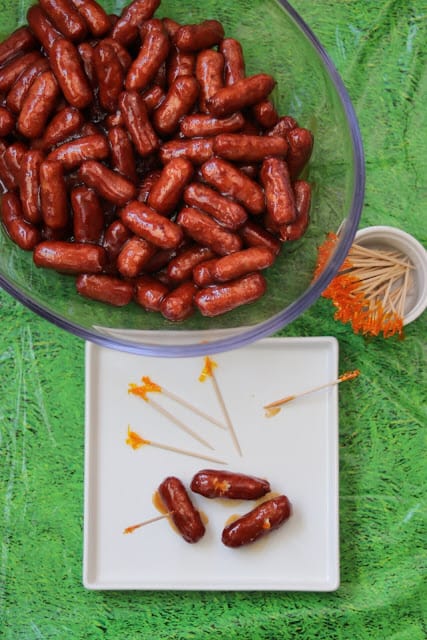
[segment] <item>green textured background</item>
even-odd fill
[[[102,593],[85,591],[81,585],[82,551],[84,378],[84,344],[30,313],[0,291],[0,529],[2,545],[0,555],[0,637],[6,640],[67,639],[230,639],[267,640],[300,638],[333,640],[338,639],[424,640],[427,636],[426,543],[426,382],[426,314],[407,328],[405,340],[369,340],[353,335],[349,327],[334,322],[330,301],[321,299],[282,335],[335,335],[340,341],[340,370],[360,368],[364,375],[340,389],[340,464],[341,588],[332,594],[154,592]],[[424,0],[294,0],[293,4],[323,43],[343,78],[355,106],[364,139],[367,169],[367,190],[362,225],[389,224],[404,228],[426,245],[426,203],[427,5]]]

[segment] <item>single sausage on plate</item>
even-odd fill
[[[266,501],[256,507],[250,512],[235,520],[225,527],[222,533],[222,541],[224,545],[234,548],[239,547],[254,542],[284,524],[291,514],[291,506],[289,500],[284,494]]]
[[[163,480],[158,489],[159,494],[175,525],[186,542],[195,543],[201,539],[205,533],[205,527],[203,523],[199,512],[194,506],[182,482],[174,476],[170,476]]]
[[[85,273],[78,276],[76,282],[76,288],[79,294],[87,298],[106,303],[119,307],[127,305],[133,299],[133,285],[129,282],[124,281],[116,277],[104,274],[89,274]]]
[[[257,272],[245,276],[225,284],[209,286],[196,293],[194,300],[196,306],[202,315],[209,317],[214,317],[232,310],[242,305],[258,300],[266,292],[266,281],[262,274]]]
[[[252,500],[260,498],[267,494],[271,489],[268,481],[264,479],[240,473],[220,470],[204,469],[195,474],[190,485],[191,490],[207,498],[222,498]]]
[[[39,267],[50,268],[61,272],[73,274],[90,273],[99,273],[103,271],[106,263],[106,252],[104,248],[97,245],[86,243],[75,243],[58,240],[46,240],[38,244],[34,249],[33,256],[34,263]]]

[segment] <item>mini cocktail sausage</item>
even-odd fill
[[[260,478],[239,473],[219,470],[205,469],[195,474],[190,485],[191,490],[207,498],[222,498],[252,500],[260,498],[267,494],[270,490],[270,485],[268,481]]]
[[[133,42],[138,37],[138,27],[145,21],[150,19],[160,4],[160,0],[133,0],[122,12],[112,31],[112,37],[122,44],[127,45]]]
[[[271,92],[275,85],[275,81],[273,77],[267,74],[257,74],[242,79],[231,85],[223,87],[207,100],[207,108],[210,113],[217,117],[222,117],[230,115],[247,107],[255,105],[266,98]]]
[[[119,214],[122,221],[132,232],[158,247],[166,249],[178,247],[183,238],[183,232],[179,225],[160,214],[141,202],[134,200],[124,208],[120,210]]]
[[[254,273],[222,285],[214,285],[201,290],[195,295],[195,305],[204,316],[213,317],[232,310],[244,304],[256,301],[265,293],[266,287],[266,282],[264,277],[259,273]]]
[[[158,489],[159,494],[175,525],[182,536],[188,543],[195,543],[202,538],[205,533],[205,528],[198,511],[193,505],[183,484],[178,478],[172,476],[166,478],[160,485]]]
[[[280,158],[269,157],[262,164],[260,175],[261,181],[264,187],[267,211],[274,224],[280,225],[292,223],[296,220],[297,214],[294,195],[288,168],[286,161]]]
[[[106,253],[104,248],[99,246],[86,243],[74,243],[63,241],[48,240],[39,243],[35,248],[33,254],[34,263],[39,267],[50,268],[61,272],[74,274],[89,273],[98,273],[102,271],[106,263]]]
[[[38,150],[29,150],[24,155],[21,162],[21,168],[19,178],[19,187],[21,200],[25,219],[34,224],[38,223],[42,220],[39,197],[40,179],[40,166],[44,159],[43,153]]]
[[[166,295],[161,302],[159,310],[165,318],[173,322],[178,322],[184,320],[189,317],[194,313],[195,309],[193,301],[197,288],[193,282],[188,281],[181,284]]]
[[[187,235],[200,244],[210,247],[213,251],[219,255],[225,255],[237,251],[241,248],[241,240],[239,236],[223,227],[207,214],[192,207],[184,207],[178,215],[177,222],[185,231]]]
[[[122,280],[113,276],[102,274],[89,274],[85,273],[77,277],[76,284],[76,288],[79,294],[87,298],[106,303],[119,307],[127,305],[133,299],[133,287],[131,283]]]
[[[104,135],[100,134],[93,134],[91,135],[83,136],[69,142],[65,142],[50,152],[47,159],[58,161],[63,165],[65,171],[69,171],[76,168],[84,162],[91,160],[103,160],[109,155],[109,145]]]
[[[216,155],[231,161],[242,163],[253,163],[262,162],[266,156],[286,156],[288,146],[286,140],[279,136],[264,136],[235,133],[227,133],[216,136],[214,143],[213,150]]]
[[[147,204],[161,214],[167,216],[172,215],[182,196],[184,189],[191,179],[194,171],[193,166],[190,161],[184,158],[175,158],[165,165],[156,182],[152,185],[148,197]]]
[[[174,44],[180,49],[186,52],[194,52],[209,48],[219,43],[224,36],[224,30],[220,22],[216,20],[206,20],[200,23],[184,25],[178,28],[173,38]]]
[[[236,548],[251,543],[255,541],[281,526],[291,516],[291,508],[289,500],[284,494],[266,501],[261,504],[248,513],[234,521],[224,528],[222,535],[222,541],[225,546]]]
[[[23,102],[21,111],[18,117],[17,127],[21,134],[28,138],[37,138],[41,136],[45,126],[56,104],[57,99],[61,93],[58,84],[52,71],[48,70],[40,74],[31,85],[27,93]]]
[[[245,210],[241,205],[229,198],[222,195],[213,189],[202,183],[194,182],[185,189],[183,197],[185,202],[188,206],[198,208],[212,216],[222,224],[226,228],[234,231],[243,225],[247,219],[247,214]]]
[[[104,225],[104,213],[99,199],[95,192],[87,187],[82,186],[74,188],[71,192],[71,203],[73,214],[73,231],[74,237],[77,242],[92,242],[96,243],[100,240]]]
[[[100,196],[113,203],[122,206],[131,200],[136,194],[136,189],[133,183],[128,180],[99,162],[92,160],[86,160],[80,167],[78,174],[82,181],[89,187],[95,190]]]
[[[76,47],[69,41],[61,37],[55,41],[50,50],[49,58],[52,70],[56,78],[64,96],[70,105],[79,109],[83,109],[89,106],[93,99],[92,89],[85,74],[80,56]]]
[[[162,301],[169,291],[167,286],[156,278],[146,275],[137,278],[135,285],[134,298],[135,302],[145,309],[147,311],[159,312]]]
[[[220,158],[213,158],[202,165],[201,169],[201,173],[205,181],[214,187],[221,193],[235,199],[240,203],[251,213],[255,215],[261,213],[265,207],[264,193],[259,185],[248,177],[245,173],[229,162]]]
[[[168,56],[170,45],[169,38],[161,20],[157,19],[153,19],[146,22],[143,27],[142,32],[143,41],[137,56],[131,64],[126,76],[125,85],[127,90],[135,90],[139,91],[150,85],[159,69]]]
[[[227,282],[243,276],[250,273],[268,268],[272,265],[276,256],[269,248],[258,246],[260,247],[251,247],[217,259],[211,267],[210,271],[215,282]]]
[[[40,240],[40,233],[37,227],[24,219],[24,217],[19,197],[15,193],[9,192],[2,195],[0,218],[10,238],[23,250],[31,251],[36,247]]]
[[[85,21],[73,5],[70,0],[40,0],[40,5],[52,21],[55,27],[67,38],[71,41],[76,42],[82,41],[87,34],[87,26]]]

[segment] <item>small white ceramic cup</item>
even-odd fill
[[[404,313],[404,325],[408,324],[420,316],[427,307],[427,252],[420,242],[406,232],[394,227],[384,226],[374,226],[361,229],[356,233],[355,239],[355,243],[369,248],[380,249],[396,249],[409,258],[414,267],[412,274],[412,285],[406,298]]]

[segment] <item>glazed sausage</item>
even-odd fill
[[[12,182],[13,190],[19,186],[19,181],[21,169],[22,160],[27,150],[27,148],[23,143],[19,142],[15,142],[8,147],[4,153],[3,156],[4,161],[8,169]]]
[[[248,220],[239,230],[239,235],[242,237],[244,245],[249,247],[258,246],[266,247],[276,255],[280,252],[281,244],[277,238],[266,230],[263,226],[259,225],[251,220]]]
[[[122,65],[114,48],[109,44],[102,40],[94,49],[93,61],[95,74],[97,80],[99,101],[101,106],[108,112],[112,112],[117,109],[119,96],[121,92],[124,78],[124,73]]]
[[[89,274],[85,273],[78,276],[76,280],[76,288],[79,294],[87,298],[106,303],[114,306],[121,307],[129,304],[133,297],[133,288],[132,284],[116,277],[110,275],[100,274]]]
[[[239,133],[225,133],[215,137],[213,149],[216,155],[231,161],[243,163],[253,163],[262,162],[266,156],[286,156],[288,148],[286,140],[279,136],[267,136],[251,135]]]
[[[144,21],[149,20],[160,5],[160,0],[134,0],[123,10],[119,19],[114,26],[112,33],[112,37],[125,46],[133,42],[138,37],[138,28]]]
[[[295,127],[288,131],[286,136],[289,146],[289,150],[287,160],[290,175],[292,180],[296,179],[302,171],[304,167],[310,159],[313,147],[313,136],[311,132],[305,128]]]
[[[121,206],[125,204],[134,198],[136,194],[136,190],[134,184],[116,172],[110,169],[101,163],[94,160],[87,160],[81,164],[78,174],[80,179],[89,187],[93,189],[103,198],[114,204]]]
[[[261,504],[248,513],[234,521],[223,529],[222,536],[222,541],[224,545],[235,548],[251,543],[281,526],[291,516],[291,508],[289,500],[286,496],[282,495],[266,501]]]
[[[111,150],[111,161],[114,168],[126,178],[135,183],[137,181],[136,162],[134,150],[132,143],[126,131],[121,127],[117,126],[110,129],[108,133],[108,139]]]
[[[92,88],[94,89],[97,87],[97,83],[94,58],[95,54],[95,49],[89,42],[85,41],[77,45],[77,50],[79,54],[83,66],[84,72]]]
[[[196,79],[191,76],[179,76],[172,84],[164,100],[161,104],[154,112],[152,118],[155,129],[163,136],[170,136],[178,129],[180,118],[190,112],[196,102],[199,91],[199,86]]]
[[[181,157],[189,159],[194,165],[201,165],[212,157],[213,153],[213,137],[202,137],[186,140],[172,140],[167,142],[162,145],[159,151],[159,156],[162,163],[165,164],[175,158]]]
[[[278,121],[272,128],[267,131],[267,135],[272,135],[276,136],[279,135],[283,137],[287,138],[287,133],[292,129],[299,126],[296,120],[290,116],[281,116]]]
[[[194,313],[195,309],[193,301],[197,288],[193,282],[188,281],[181,284],[166,295],[161,302],[159,312],[167,319],[173,322],[183,321],[189,317]]]
[[[62,164],[58,161],[54,161],[44,160],[40,166],[40,203],[43,220],[46,225],[53,229],[61,229],[67,226],[69,220],[67,194],[66,186]]]
[[[147,108],[141,95],[134,91],[130,92],[122,92],[119,98],[119,106],[122,112],[125,124],[131,138],[139,154],[143,157],[149,156],[159,148],[159,141],[153,129],[148,116]]]
[[[132,63],[132,57],[124,46],[119,42],[115,39],[111,37],[107,37],[102,40],[103,43],[110,45],[114,49],[119,60],[122,66],[125,75],[129,68]]]
[[[0,139],[0,177],[2,184],[0,184],[0,190],[9,191],[13,191],[16,187],[16,182],[15,178],[13,174],[8,167],[5,161],[5,155],[7,148],[6,144]]]
[[[217,285],[203,289],[196,294],[194,301],[196,306],[203,315],[209,317],[214,317],[229,311],[245,304],[258,300],[266,291],[266,282],[264,277],[259,273],[254,273],[222,285]]]
[[[195,543],[202,538],[205,533],[205,528],[201,519],[200,514],[191,501],[185,488],[181,481],[175,477],[171,476],[162,481],[158,489],[159,494],[175,525],[182,536],[188,543]]]
[[[20,112],[27,93],[31,85],[37,76],[50,68],[49,62],[46,58],[42,58],[31,65],[26,67],[19,76],[11,88],[7,95],[6,102],[7,107],[14,113],[17,114]]]
[[[193,281],[198,287],[202,289],[214,283],[212,269],[215,265],[216,261],[216,257],[202,262],[198,264],[193,267]]]
[[[240,250],[242,242],[239,236],[223,227],[207,214],[197,209],[190,207],[184,207],[178,215],[177,222],[193,240],[204,246],[209,246],[217,255],[225,255]]]
[[[34,37],[28,28],[24,26],[17,29],[4,40],[0,44],[0,65],[4,65],[17,55],[25,53],[35,48],[36,44]]]
[[[83,18],[90,31],[94,37],[100,37],[105,34],[110,30],[111,26],[110,20],[107,14],[101,6],[94,0],[71,0],[74,6]]]
[[[133,278],[139,275],[146,264],[156,251],[156,248],[144,239],[136,236],[133,236],[125,243],[117,257],[117,269],[125,278]]]
[[[47,126],[44,135],[40,142],[40,148],[47,149],[64,142],[66,138],[77,132],[84,123],[84,119],[82,113],[74,107],[69,107],[67,106],[60,110],[51,120]]]
[[[299,239],[305,232],[309,223],[309,215],[311,200],[311,185],[305,181],[299,180],[293,184],[297,213],[297,217],[295,221],[287,225],[280,226],[278,231],[282,241],[293,241]]]
[[[114,266],[117,257],[126,241],[132,236],[131,231],[123,224],[121,220],[114,220],[107,228],[104,235],[103,244],[107,254],[110,268]]]
[[[220,22],[216,20],[206,20],[200,23],[184,25],[179,28],[173,37],[174,44],[180,49],[186,52],[196,52],[203,49],[207,49],[219,43],[224,38],[224,30]]]
[[[280,158],[269,157],[265,159],[261,167],[260,178],[264,187],[267,211],[274,224],[279,225],[292,223],[296,220],[297,214],[294,195],[291,183],[289,172],[286,161]]]
[[[269,129],[273,127],[278,123],[279,117],[278,113],[272,102],[269,100],[263,100],[257,104],[252,107],[252,113],[257,123],[264,129]]]
[[[264,194],[260,186],[252,180],[242,171],[232,164],[220,158],[213,158],[202,165],[201,170],[201,174],[206,182],[216,188],[219,192],[236,200],[240,203],[251,213],[255,215],[259,214],[265,209],[265,203]]]
[[[106,263],[106,253],[104,248],[100,246],[86,243],[73,243],[64,241],[46,240],[38,244],[35,248],[33,254],[34,263],[39,267],[50,268],[61,272],[73,274],[90,273],[98,273],[102,271]]]
[[[11,112],[5,107],[0,107],[0,137],[5,137],[9,135],[13,130],[15,126],[15,119]]]
[[[70,0],[39,0],[41,8],[45,11],[55,26],[65,37],[71,41],[76,42],[82,41],[87,34],[87,26],[85,21],[72,4]]]
[[[160,107],[166,96],[165,92],[160,86],[156,85],[152,85],[151,87],[142,93],[142,97],[147,110],[148,114],[152,114],[154,110]]]
[[[77,49],[71,42],[63,38],[59,38],[52,45],[49,56],[51,67],[65,98],[70,105],[79,109],[83,109],[89,106],[93,99],[92,89],[86,76],[85,75],[81,59]]]
[[[100,134],[91,134],[93,135],[83,136],[69,142],[65,142],[49,153],[48,160],[56,160],[61,162],[65,171],[71,171],[86,161],[93,160],[101,160],[106,158],[109,153],[109,145],[104,135]]]
[[[157,19],[152,19],[145,23],[142,30],[143,42],[138,54],[132,63],[129,69],[126,77],[125,84],[127,90],[141,90],[148,86],[155,76],[161,66],[168,56],[170,45],[169,38],[161,20]]]
[[[139,188],[137,199],[141,202],[146,204],[150,193],[152,188],[159,178],[161,174],[161,170],[153,170],[146,174],[143,179]]]
[[[134,200],[119,212],[120,218],[125,225],[134,233],[155,245],[161,248],[168,249],[178,247],[183,238],[183,233],[181,228],[176,224],[158,213],[143,203]]]
[[[224,58],[224,73],[225,85],[229,86],[234,84],[245,77],[245,63],[241,44],[236,40],[232,38],[224,38],[220,44],[219,49]]]
[[[180,131],[182,135],[188,138],[206,136],[215,136],[222,133],[231,133],[239,131],[243,128],[245,121],[242,113],[236,113],[226,118],[216,118],[207,114],[197,114],[184,115],[180,122]]]
[[[1,220],[6,230],[12,241],[16,243],[21,249],[29,251],[33,250],[40,241],[40,233],[36,226],[24,219],[20,198],[15,193],[9,192],[2,195],[1,206]]]
[[[37,138],[41,136],[48,120],[55,106],[60,93],[59,87],[54,75],[51,71],[45,71],[38,76],[31,85],[23,102],[21,111],[18,117],[17,127],[21,134],[28,138]]]
[[[196,60],[195,75],[200,87],[199,103],[199,110],[203,113],[208,113],[207,100],[217,92],[217,91],[224,86],[223,76],[224,72],[224,57],[220,52],[210,49],[206,49],[199,53]]]
[[[207,498],[222,498],[252,500],[260,498],[267,494],[270,490],[270,485],[268,481],[260,478],[239,473],[219,470],[205,469],[195,474],[190,485],[191,490]]]
[[[99,241],[104,227],[104,216],[102,207],[98,197],[94,191],[84,186],[74,188],[71,192],[71,203],[73,214],[73,233],[74,237],[77,242],[93,242],[95,243]]]
[[[171,215],[174,211],[180,200],[184,189],[191,179],[193,172],[193,166],[190,161],[184,158],[175,158],[165,165],[158,179],[153,185],[148,196],[147,204],[161,214],[167,216]]]
[[[146,310],[156,312],[160,311],[161,303],[164,297],[168,294],[169,290],[167,286],[155,278],[147,275],[143,275],[137,279],[135,285],[134,298],[135,302],[141,306]]]
[[[63,35],[56,29],[47,15],[39,5],[33,5],[28,9],[27,16],[27,20],[31,30],[44,49],[48,54],[56,39],[63,37]]]
[[[171,259],[167,267],[167,274],[170,280],[175,283],[192,279],[193,270],[196,265],[215,257],[215,253],[210,248],[197,245],[196,245],[186,248]]]
[[[180,76],[193,76],[195,72],[196,58],[195,54],[184,52],[175,47],[172,47],[167,62],[167,67],[166,71],[167,75],[167,83],[169,86]]]
[[[39,196],[40,180],[40,166],[44,159],[43,153],[38,150],[29,150],[23,156],[21,162],[21,168],[19,178],[19,185],[20,195],[23,211],[24,218],[28,221],[34,224],[38,224],[42,219]]]
[[[39,52],[35,51],[31,51],[11,60],[10,62],[0,69],[0,92],[4,93],[8,92],[23,71],[29,67],[33,66],[36,63],[41,60],[41,56]]]
[[[247,219],[247,214],[245,210],[241,205],[227,197],[223,196],[213,189],[204,184],[195,182],[191,184],[185,189],[183,197],[186,204],[191,207],[196,207],[209,214],[221,223],[224,227],[233,231],[237,229],[243,225]]]
[[[239,80],[232,85],[226,86],[220,89],[212,96],[207,100],[207,107],[210,113],[217,117],[222,117],[230,115],[247,107],[255,105],[266,98],[271,92],[275,85],[275,81],[273,77],[267,74],[257,74]]]
[[[251,247],[217,259],[211,267],[211,273],[215,282],[227,282],[253,272],[262,270],[271,266],[275,259],[275,254],[265,247]]]

